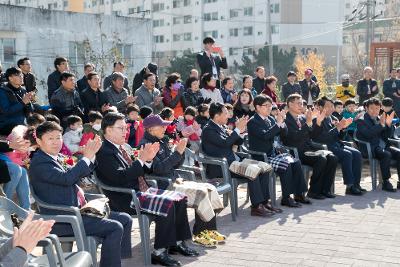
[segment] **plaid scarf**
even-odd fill
[[[137,192],[136,194],[139,200],[142,211],[152,214],[160,216],[167,217],[169,211],[172,206],[174,201],[178,202],[183,200],[187,201],[187,197],[185,194],[178,192],[154,188],[150,188],[145,192]],[[131,203],[131,208],[135,204]]]

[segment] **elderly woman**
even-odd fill
[[[274,76],[270,76],[266,78],[265,83],[265,88],[262,92],[262,94],[269,96],[272,100],[273,103],[278,104],[278,98],[276,92],[276,88],[278,79]]]
[[[219,102],[220,103],[224,103],[220,90],[216,87],[216,79],[214,79],[213,75],[209,73],[207,73],[203,75],[202,80],[203,85],[204,83],[204,89],[203,87],[200,91],[203,97],[206,101],[208,103],[215,103]]]
[[[182,84],[180,79],[180,75],[177,73],[172,73],[167,77],[163,91],[162,95],[163,97],[163,102],[165,107],[168,107],[174,110],[174,115],[177,117],[182,116],[184,112],[184,102],[183,100],[184,88]]]

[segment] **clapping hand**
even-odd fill
[[[318,116],[317,114],[316,122],[318,126],[321,126],[322,121],[325,119],[326,115],[326,109],[322,109],[321,112],[319,112]]]
[[[351,124],[353,120],[352,118],[347,118],[349,119],[343,119],[339,122],[336,125],[336,129],[337,127],[338,131],[342,131],[341,130],[346,128]]]
[[[384,127],[385,127],[386,119],[386,113],[383,113],[380,117],[379,119],[380,121],[381,126]]]
[[[285,116],[286,115],[284,111],[283,110],[281,111],[278,110],[278,112],[276,116],[276,120],[278,124],[282,124],[284,122]]]
[[[96,136],[93,140],[89,140],[85,146],[82,149],[83,156],[89,159],[90,160],[94,158],[96,154],[99,150],[101,148],[102,144],[101,138],[97,135]]]
[[[395,113],[393,110],[390,115],[386,115],[386,119],[385,121],[387,126],[390,127],[391,127],[392,123]]]
[[[152,161],[159,151],[160,145],[157,141],[156,143],[150,144],[152,143],[148,143],[141,147],[139,151],[138,159],[143,160],[141,161],[147,162]]]
[[[249,119],[248,116],[245,116],[240,118],[236,121],[235,126],[240,132],[241,133],[243,133],[246,129],[247,124]]]
[[[185,151],[187,145],[188,139],[186,138],[182,138],[177,144],[175,149],[176,149],[177,152],[182,155]]]
[[[312,123],[313,115],[313,111],[311,109],[307,109],[306,114],[306,123],[307,125],[311,125]]]

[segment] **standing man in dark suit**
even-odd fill
[[[54,62],[55,71],[51,73],[48,77],[47,83],[48,87],[48,99],[50,103],[50,101],[53,94],[61,85],[61,74],[69,70],[69,67],[67,58],[61,57],[57,57]]]
[[[379,92],[378,84],[376,80],[372,78],[373,74],[373,70],[371,67],[367,66],[368,67],[365,67],[363,72],[364,76],[364,78],[358,81],[357,84],[357,94],[359,97],[359,106],[363,105],[364,101],[369,99],[377,95]]]
[[[373,156],[379,160],[383,183],[382,185],[382,189],[389,192],[395,192],[396,190],[392,185],[389,180],[391,176],[390,168],[392,159],[396,160],[397,173],[400,175],[400,150],[389,143],[388,138],[392,136],[394,129],[392,122],[394,115],[393,111],[389,116],[384,113],[380,116],[379,115],[381,104],[380,100],[376,98],[371,98],[365,102],[366,114],[356,121],[357,129],[356,137],[359,139],[370,143]],[[360,149],[364,156],[367,154],[365,145],[360,144]],[[399,181],[396,187],[400,189],[400,183]]]
[[[360,187],[362,163],[362,157],[360,151],[352,147],[343,144],[340,139],[341,131],[347,128],[353,121],[351,118],[347,119],[342,119],[339,121],[333,118],[332,114],[334,110],[334,104],[332,100],[326,97],[322,97],[318,102],[318,105],[325,110],[325,117],[322,122],[322,133],[314,138],[315,141],[327,145],[328,149],[334,153],[341,164],[344,184],[346,185],[346,194],[355,195],[362,195],[366,190]],[[316,119],[314,119],[314,123],[316,123]]]
[[[113,74],[116,72],[121,73],[123,76],[123,89],[124,87],[127,91],[129,95],[131,91],[130,91],[129,87],[129,82],[127,78],[124,73],[125,69],[125,66],[123,62],[119,61],[118,62],[114,62],[113,67],[113,72],[108,76],[104,78],[103,85],[103,90],[105,90],[111,86],[112,86],[113,76],[114,78]]]
[[[302,90],[300,85],[296,82],[297,76],[297,74],[293,71],[289,71],[287,75],[287,82],[283,84],[281,90],[284,101],[288,98],[289,95],[294,94],[296,93],[301,95],[302,94]]]
[[[254,89],[258,92],[256,93],[259,94],[265,89],[265,85],[266,75],[265,68],[262,66],[258,66],[255,72],[256,76],[253,80],[253,85]]]
[[[77,89],[79,94],[81,94],[83,91],[84,90],[89,87],[88,80],[88,75],[89,73],[94,71],[95,70],[95,66],[91,63],[86,63],[84,67],[84,76],[80,79],[77,82]]]
[[[288,111],[285,121],[288,131],[281,135],[281,139],[286,146],[296,147],[298,151],[300,160],[304,164],[312,166],[313,170],[313,173],[310,179],[310,185],[307,196],[316,199],[322,199],[334,197],[331,191],[331,187],[334,182],[337,164],[338,160],[336,156],[329,152],[313,153],[315,151],[324,149],[312,143],[311,139],[314,138],[322,133],[321,123],[325,117],[325,109],[318,113],[317,111],[315,124],[313,121],[313,115],[310,109],[306,111],[306,116],[303,115],[303,104],[301,96],[297,94],[291,94],[287,100]]]
[[[159,150],[159,143],[149,144],[145,145],[139,153],[137,160],[133,161],[127,157],[127,152],[123,146],[125,143],[126,129],[127,129],[124,115],[117,113],[109,113],[102,119],[102,128],[105,140],[103,145],[97,155],[98,165],[96,171],[99,179],[106,184],[115,187],[132,188],[137,191],[141,191],[141,183],[145,182],[143,175],[153,167],[153,160]],[[154,252],[152,254],[152,262],[161,264],[165,266],[180,266],[180,262],[171,257],[167,252],[175,253],[179,253],[186,256],[198,256],[197,252],[186,246],[185,241],[192,238],[188,221],[186,201],[173,202],[175,203],[169,211],[167,217],[155,216],[156,225],[155,234]],[[116,211],[122,211],[131,214],[135,214],[135,211],[130,206],[133,197],[129,194],[124,194],[106,191],[105,193],[110,200],[110,209]]]
[[[213,78],[219,81],[220,70],[221,68],[226,69],[228,68],[227,61],[223,51],[221,47],[215,46],[215,40],[211,37],[207,37],[203,40],[204,48],[204,52],[197,54],[197,62],[200,68],[201,72],[201,78],[206,73],[212,74]],[[214,55],[211,53],[219,53],[219,57]],[[220,88],[220,84],[217,82],[217,88]],[[200,86],[202,89],[204,86],[202,83]]]
[[[33,92],[37,93],[36,82],[36,78],[34,74],[32,72],[32,67],[30,59],[27,57],[20,59],[17,62],[18,67],[20,68],[23,74],[23,76],[24,86],[27,92]]]
[[[301,88],[302,94],[302,98],[307,102],[307,106],[312,106],[314,101],[317,99],[320,93],[320,89],[318,84],[319,83],[312,78],[316,77],[313,75],[313,71],[311,69],[307,69],[304,74],[305,78],[303,80],[299,82]]]
[[[111,106],[107,103],[105,93],[99,88],[101,87],[100,82],[100,76],[95,72],[90,72],[87,76],[87,81],[89,86],[84,90],[80,94],[81,101],[83,105],[85,116],[91,111],[105,112]]]
[[[63,143],[62,136],[62,129],[56,122],[45,122],[38,126],[36,130],[37,142],[40,148],[33,158],[29,170],[30,181],[35,192],[41,200],[51,204],[71,206],[80,208],[86,204],[86,201],[83,190],[78,186],[80,179],[89,175],[94,169],[94,165],[95,155],[101,146],[101,140],[98,136],[93,140],[88,141],[82,152],[84,157],[76,163],[73,167],[66,164],[60,152]],[[83,224],[87,235],[96,236],[102,239],[102,244],[100,264],[101,267],[121,267],[121,258],[130,258],[132,254],[131,249],[131,237],[132,219],[127,213],[111,212],[108,218],[100,218],[92,216],[82,215]],[[62,224],[55,224],[53,228],[53,233],[62,236],[73,236],[72,228],[68,225]],[[42,208],[40,210],[41,214],[50,214],[57,215],[63,212]]]
[[[234,145],[241,145],[243,142],[243,134],[246,130],[248,119],[248,117],[243,117],[238,119],[235,124],[235,128],[232,132],[225,127],[228,120],[228,111],[224,105],[220,103],[212,103],[209,110],[210,118],[211,119],[204,128],[201,137],[202,152],[211,157],[226,158],[229,165],[234,161],[240,161],[240,158],[234,153],[233,148]],[[259,175],[255,180],[251,181],[243,177],[239,177],[231,172],[232,176],[248,180],[248,187],[250,192],[251,208],[251,216],[255,216],[266,217],[275,214],[264,206],[268,204],[269,197],[268,182],[268,174]],[[210,165],[206,167],[207,178],[211,179],[222,176],[221,170],[219,166]]]
[[[299,207],[302,205],[289,196],[293,193],[297,199],[302,198],[307,191],[307,187],[302,170],[301,163],[299,160],[293,158],[290,154],[284,153],[280,153],[279,148],[276,144],[275,141],[279,136],[281,132],[286,132],[287,130],[284,120],[284,113],[279,111],[276,120],[270,115],[272,107],[272,100],[269,96],[263,95],[257,95],[253,102],[256,112],[256,114],[248,121],[248,130],[249,148],[252,150],[262,152],[267,154],[269,161],[268,161],[273,167],[275,172],[279,175],[282,189],[282,199],[281,204],[290,207]],[[256,159],[262,161],[265,159],[261,158],[254,157]]]

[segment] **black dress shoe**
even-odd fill
[[[281,205],[284,206],[285,206],[293,208],[297,208],[301,207],[301,204],[296,202],[293,198],[289,197],[281,200]]]
[[[318,200],[322,200],[326,198],[325,195],[321,194],[314,193],[310,192],[308,192],[307,195],[308,198],[316,199]]]
[[[251,216],[266,217],[270,217],[274,215],[275,213],[271,211],[266,209],[263,204],[260,204],[256,207],[251,207]]]
[[[362,191],[353,185],[354,186],[352,186],[348,188],[346,188],[345,194],[348,195],[350,195],[359,196],[363,194]]]
[[[389,192],[396,192],[396,188],[393,188],[393,186],[388,180],[384,180],[386,181],[383,181],[382,190]]]
[[[159,264],[163,266],[181,266],[181,264],[180,262],[176,260],[168,254],[167,250],[165,251],[159,255],[154,255],[156,254],[152,253],[151,258],[151,263],[154,264]]]
[[[296,202],[302,203],[300,204],[304,204],[308,205],[313,203],[306,197],[302,195],[303,196],[295,196],[294,199]]]
[[[367,192],[367,190],[363,188],[358,184],[353,185],[360,190],[362,192]]]
[[[264,207],[265,209],[275,213],[281,213],[283,212],[282,209],[275,207],[273,207],[270,203],[266,203],[265,205],[264,203]]]
[[[184,256],[190,257],[194,257],[199,256],[199,253],[193,249],[190,248],[183,242],[178,245],[174,246],[171,246],[169,249],[169,253],[172,254],[178,254],[178,253]]]
[[[336,195],[330,192],[324,192],[321,194],[327,198],[335,198],[336,196]]]

